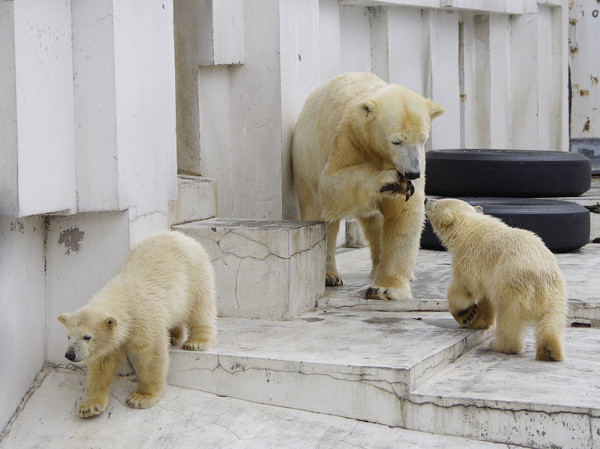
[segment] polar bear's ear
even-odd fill
[[[445,108],[434,103],[430,100],[429,99],[428,103],[430,119],[432,120],[440,116],[445,112]]]
[[[116,319],[112,317],[109,317],[105,319],[104,322],[107,326],[107,327],[111,329],[117,326],[117,321]]]
[[[485,213],[483,212],[483,208],[480,206],[474,206],[475,211],[480,214],[481,214]]]
[[[59,322],[66,326],[67,324],[68,319],[70,318],[71,314],[62,314],[57,317]]]
[[[373,113],[375,108],[375,104],[372,102],[368,100],[363,100],[357,104],[355,108],[357,113],[362,117],[366,117],[365,118],[369,116],[369,114]]]

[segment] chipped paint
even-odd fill
[[[583,127],[583,132],[589,132],[590,128],[590,118],[588,117],[586,122],[585,123]]]
[[[58,241],[59,245],[64,245],[65,249],[65,255],[69,256],[72,252],[77,253],[81,250],[82,246],[82,242],[84,239],[85,233],[75,226],[66,230],[61,231]]]

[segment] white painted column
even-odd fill
[[[72,4],[73,24],[73,50],[75,111],[75,139],[77,151],[77,171],[78,209],[84,212],[117,210],[123,206],[119,200],[117,134],[114,24],[112,0],[98,0],[91,2],[76,0]]]
[[[489,14],[477,14],[473,16],[474,34],[473,48],[475,56],[475,77],[476,81],[475,92],[475,124],[477,132],[477,138],[473,148],[490,148],[491,142],[491,98],[490,33]]]
[[[371,54],[371,63],[372,65],[371,72],[387,82],[389,82],[389,78],[390,54],[389,50],[390,38],[390,28],[388,18],[388,7],[381,6],[377,7],[371,7],[367,8],[369,18],[370,28]]]
[[[446,112],[432,123],[431,140],[432,149],[455,149],[460,148],[460,99],[458,58],[458,30],[459,12],[429,10],[423,12],[424,20],[424,38],[428,40],[427,46],[430,50],[430,66],[425,68],[427,75],[424,88],[426,96],[431,96],[432,100],[445,108]]]
[[[297,118],[307,97],[320,83],[320,51],[319,0],[296,0],[292,2],[284,0],[280,2],[280,31],[281,111],[282,116],[281,129],[282,141],[281,150],[282,218],[287,219],[300,219],[297,199],[294,189],[291,158],[292,137]]]
[[[337,0],[319,0],[319,40],[320,42],[319,49],[321,72],[320,82],[324,82],[341,73],[342,73],[341,64],[341,42],[340,19],[340,7]]]
[[[477,104],[477,90],[479,78],[476,67],[477,55],[475,41],[475,26],[473,14],[465,12],[462,16],[462,22],[459,27],[459,78],[460,100],[461,132],[461,148],[478,148]]]
[[[342,73],[347,72],[372,72],[371,49],[371,34],[369,17],[367,8],[363,6],[340,6],[341,63]]]
[[[511,82],[510,73],[511,69],[509,16],[504,14],[490,14],[489,18],[490,80],[490,147],[494,149],[511,149],[511,115],[510,102]]]
[[[537,69],[538,89],[538,143],[537,148],[541,150],[546,150],[555,149],[553,143],[557,140],[552,137],[554,137],[556,126],[556,109],[560,100],[560,96],[556,89],[559,85],[555,84],[555,78],[560,79],[560,73],[557,74],[553,73],[553,38],[552,15],[551,8],[543,5],[538,5],[538,13],[536,19],[538,23],[537,35],[538,49],[537,47],[538,61]]]
[[[1,47],[0,68],[0,138],[2,150],[0,168],[0,215],[24,216],[61,211],[73,211],[76,205],[75,151],[73,105],[73,74],[71,32],[71,2],[52,0],[22,0],[17,2],[3,2],[0,6],[0,41]]]
[[[388,7],[387,12],[389,43],[389,82],[402,85],[420,94],[425,96],[424,81],[424,61],[428,60],[423,45],[423,26],[422,11],[416,8]]]
[[[533,0],[526,0],[526,9],[523,15],[516,15],[511,17],[511,120],[512,148],[517,149],[533,150],[538,148],[539,126],[538,115],[538,23],[536,18],[537,6]]]
[[[235,193],[231,199],[231,208],[223,217],[274,219],[282,219],[282,172],[281,155],[282,141],[280,52],[279,7],[279,0],[247,0],[245,4],[245,25],[246,59],[244,65],[230,68],[231,104],[231,130],[232,152],[234,160],[232,171]],[[210,177],[210,172],[204,175]]]

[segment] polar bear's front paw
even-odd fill
[[[189,340],[182,344],[182,349],[186,350],[195,351],[207,351],[213,348],[213,343],[208,341],[195,341]]]
[[[82,418],[87,418],[95,416],[99,414],[105,410],[107,404],[95,400],[87,401],[87,400],[78,408],[78,415]]]
[[[405,200],[408,201],[410,197],[414,194],[415,189],[413,183],[409,180],[402,177],[399,172],[396,172],[394,180],[383,185],[380,189],[380,193],[390,192],[391,193],[401,194],[405,196]]]
[[[129,395],[126,401],[127,405],[133,408],[149,408],[155,405],[160,399],[160,395],[154,395],[147,393],[140,392],[136,390]]]
[[[390,300],[408,299],[412,297],[411,296],[410,291],[407,293],[398,288],[388,288],[377,286],[371,286],[366,289],[365,294],[365,299]]]

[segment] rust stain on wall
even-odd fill
[[[81,249],[81,242],[83,241],[85,233],[78,228],[74,227],[60,232],[58,243],[65,246],[65,255],[70,256],[71,252],[78,253]]]
[[[583,127],[583,132],[589,132],[590,128],[590,118],[588,117],[586,122],[585,123]]]

